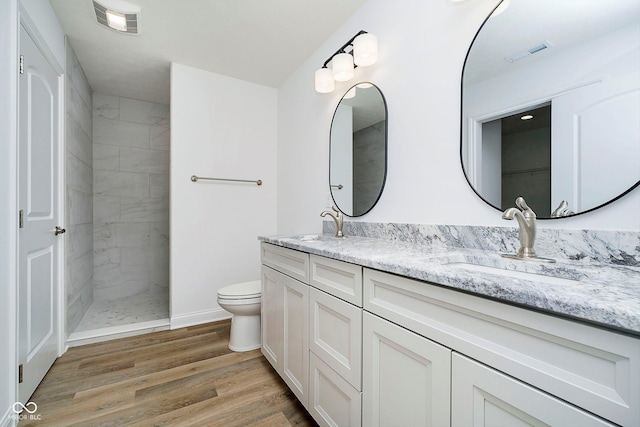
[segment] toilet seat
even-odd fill
[[[218,290],[217,295],[219,299],[228,300],[241,300],[245,301],[251,299],[260,299],[261,295],[261,280],[253,281],[238,283],[224,287]]]

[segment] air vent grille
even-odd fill
[[[505,60],[512,63],[534,54],[541,52],[552,47],[552,44],[548,41],[544,41],[531,47],[525,50],[517,52],[512,55],[505,57]]]

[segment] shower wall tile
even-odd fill
[[[138,294],[145,291],[149,290],[149,280],[146,272],[135,272],[129,273],[121,272],[116,276],[108,278],[104,281],[100,280],[95,280],[94,289],[94,298],[99,301],[124,298]]]
[[[111,145],[99,144],[94,144],[93,153],[93,170],[112,171],[118,171],[120,166],[120,147]]]
[[[149,126],[141,124],[125,122],[100,118],[94,118],[93,135],[94,142],[111,145],[144,148],[149,148],[150,133]]]
[[[67,307],[66,334],[72,333],[93,301],[93,171],[92,166],[93,150],[92,91],[69,42],[66,47],[65,100],[65,179],[66,194],[65,227],[67,231],[64,236],[66,243],[66,255],[65,284]]]
[[[120,221],[120,212],[121,198],[117,196],[94,195],[93,200],[93,220],[95,224],[100,224],[116,222]]]
[[[93,255],[91,251],[88,251],[76,260],[77,262],[70,263],[69,280],[70,278],[68,293],[74,294],[78,294],[82,292],[82,287],[86,286],[92,279],[93,275]]]
[[[85,253],[93,250],[93,224],[89,223],[88,224],[70,225],[66,227],[67,231],[65,235],[67,247],[67,260],[72,262],[76,260]]]
[[[74,155],[68,155],[66,161],[66,167],[69,173],[66,174],[66,184],[68,189],[72,189],[89,195],[93,193],[92,172],[93,174],[92,168]]]
[[[94,94],[93,99],[93,112],[94,118],[104,118],[112,120],[119,120],[120,102],[120,98],[116,96],[107,95],[101,94]]]
[[[169,218],[169,199],[166,197],[157,197],[155,198],[122,198],[120,215],[121,221],[132,222],[168,222]]]
[[[94,195],[116,196],[127,197],[133,197],[148,196],[149,192],[149,174],[114,171],[102,171],[94,170]]]
[[[150,174],[150,188],[149,197],[166,197],[169,193],[169,173],[165,174]]]
[[[169,276],[169,251],[168,238],[169,204],[169,158],[170,136],[168,106],[130,99],[105,95],[94,95],[94,179],[93,243],[94,249],[94,298],[98,300],[128,297],[144,291],[168,292]]]
[[[84,132],[79,124],[75,120],[70,111],[67,111],[65,115],[66,119],[65,133],[65,137],[67,156],[72,155],[76,156],[80,161],[84,162],[87,166],[91,167],[92,163],[92,132],[88,134]]]
[[[94,274],[97,275],[112,274],[120,271],[121,256],[121,252],[120,248],[109,248],[105,249],[99,249],[94,251],[94,257],[93,262]]]
[[[158,173],[168,173],[169,169],[169,151],[162,151],[145,149],[127,148],[120,148],[120,170],[123,171],[139,172]]]
[[[71,189],[67,188],[67,203],[68,215],[67,224],[90,224],[93,220],[93,196],[89,192],[89,194]]]
[[[102,225],[94,225],[94,250],[110,248],[117,248],[141,246],[149,244],[149,223],[122,223],[113,223]]]
[[[170,147],[170,130],[169,126],[150,126],[150,147],[151,149],[168,151]]]
[[[89,135],[92,133],[92,116],[90,106],[92,104],[87,104],[80,96],[77,91],[73,89],[66,91],[66,109],[74,119],[74,120],[79,126],[83,132]]]
[[[150,250],[148,245],[135,247],[126,247],[121,249],[121,271],[125,273],[142,272],[149,272],[149,264]]]
[[[170,116],[169,111],[169,106],[161,104],[153,103],[126,98],[120,98],[120,120],[130,122],[151,125],[169,125],[169,120]]]

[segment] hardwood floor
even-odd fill
[[[37,414],[41,420],[20,422],[19,426],[181,426],[315,426],[316,424],[258,350],[240,353],[231,352],[228,348],[230,321],[224,321],[192,327],[161,332],[72,348],[56,361],[30,400],[38,405]]]

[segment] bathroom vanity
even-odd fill
[[[544,269],[537,265],[518,266],[486,251],[428,247],[416,244],[359,237],[343,239],[321,236],[261,237],[262,281],[262,353],[320,425],[353,425],[376,426],[405,425],[516,425],[540,422],[550,425],[640,425],[640,310],[637,269],[599,269],[609,291],[595,292],[590,271],[575,272],[563,263]]]

